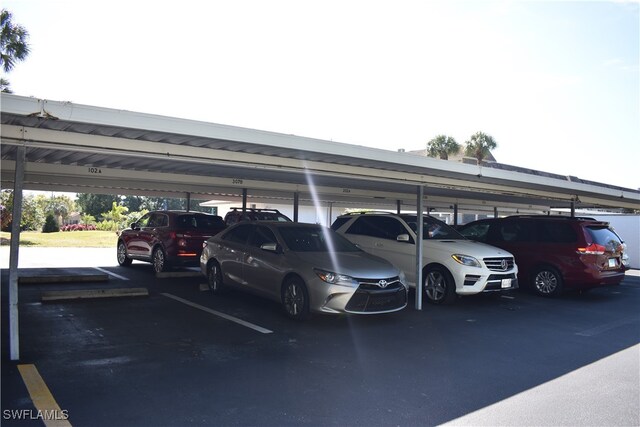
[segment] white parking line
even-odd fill
[[[130,280],[129,278],[113,273],[99,267],[92,267],[95,269],[121,280]]]
[[[160,294],[164,296],[170,298],[206,312],[223,318],[254,330],[264,334],[268,334],[273,333],[273,331],[234,317],[200,305],[179,297],[171,294],[165,293]]]
[[[588,337],[591,337],[616,328],[630,324],[640,322],[640,320],[637,316],[632,318],[627,318],[605,324],[598,327],[593,328],[576,333],[576,335]]]

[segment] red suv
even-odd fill
[[[153,263],[155,273],[165,271],[174,265],[189,266],[198,266],[203,247],[204,241],[226,228],[224,222],[220,216],[197,212],[171,211],[154,211],[146,214],[139,221],[132,224],[130,229],[123,230],[119,236],[117,246],[117,261],[122,266],[129,266],[134,259]]]
[[[592,218],[551,216],[513,216],[504,218],[478,220],[459,227],[458,231],[466,237],[505,249],[513,254],[519,269],[518,278],[521,285],[528,286],[542,296],[554,296],[559,294],[566,288],[585,290],[604,285],[617,285],[622,281],[629,266],[629,262],[625,244],[607,222],[598,221]]]

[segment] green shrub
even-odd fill
[[[42,231],[44,233],[59,232],[59,227],[55,218],[53,214],[48,214],[46,217],[44,225]]]

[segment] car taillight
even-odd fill
[[[186,236],[182,234],[174,232],[169,232],[169,236],[171,240],[176,240],[177,245],[182,247],[187,246],[187,242],[185,238]]]
[[[605,246],[594,243],[591,243],[587,247],[583,248],[578,248],[577,251],[578,254],[584,254],[603,255],[605,252]]]

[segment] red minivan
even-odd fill
[[[518,278],[520,284],[529,287],[539,294],[545,296],[554,296],[569,288],[584,290],[606,285],[618,285],[624,278],[629,262],[625,244],[607,222],[597,221],[591,217],[535,216],[514,216],[474,221],[458,228],[459,232],[468,238],[502,248],[512,253],[519,268]]]
[[[130,229],[123,230],[119,236],[117,244],[117,259],[120,266],[129,266],[134,259],[143,261],[151,262],[156,273],[164,271],[175,265],[186,266],[198,266],[203,247],[204,241],[225,229],[226,225],[220,216],[197,212],[171,211],[154,211],[146,214],[138,221],[132,224]]]

